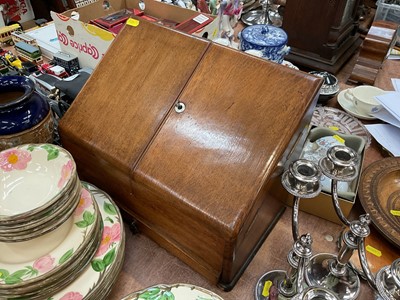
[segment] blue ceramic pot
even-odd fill
[[[26,77],[20,76],[4,76],[0,78],[0,135],[9,135],[24,131],[36,125],[44,119],[48,115],[50,108],[49,103],[35,91],[35,85],[33,81]]]
[[[258,25],[252,25],[245,28],[241,31],[240,38],[240,45],[242,51],[253,50],[257,50],[262,52],[262,57],[267,59],[278,63],[282,63],[284,56],[288,54],[291,49],[287,46],[286,46],[288,39],[286,32],[283,29],[269,25],[260,24]]]

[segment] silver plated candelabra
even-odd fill
[[[322,158],[319,163],[319,167],[324,175],[331,179],[331,189],[333,205],[337,215],[343,224],[350,228],[343,235],[342,246],[337,255],[326,253],[321,253],[312,257],[306,271],[306,281],[311,286],[318,286],[326,288],[337,294],[340,299],[349,300],[356,299],[360,291],[360,280],[357,273],[347,265],[354,251],[358,249],[358,240],[370,234],[364,231],[365,225],[362,220],[351,222],[345,217],[339,205],[338,196],[338,181],[350,182],[358,176],[358,169],[359,155],[352,149],[343,145],[337,145],[328,149],[326,157]]]

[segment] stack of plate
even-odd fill
[[[90,264],[83,271],[79,277],[71,284],[62,290],[52,296],[51,300],[77,299],[94,300],[105,299],[110,292],[112,287],[117,279],[122,266],[124,257],[125,237],[124,229],[121,215],[116,205],[108,194],[94,186],[87,183],[83,183],[86,188],[90,191],[99,206],[102,220],[104,225],[104,229],[100,246]]]
[[[0,196],[0,299],[15,299],[19,298],[40,299],[49,298],[71,285],[91,267],[104,279],[97,289],[91,286],[91,293],[98,295],[110,290],[113,281],[121,267],[123,259],[124,239],[119,212],[111,200],[97,199],[88,187],[83,186],[77,175],[74,161],[71,155],[61,147],[48,144],[37,144],[35,145],[24,145],[0,152],[0,179],[2,192]],[[113,222],[111,227],[106,225]]]
[[[81,188],[80,182],[76,173],[76,167],[70,154],[53,145],[44,145],[40,147],[24,146],[1,152],[0,161],[3,191],[0,201],[0,242],[19,242],[29,240],[43,235],[54,230],[66,222],[79,203]]]

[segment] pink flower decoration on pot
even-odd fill
[[[103,234],[100,246],[95,256],[97,257],[102,255],[107,252],[111,245],[116,242],[120,240],[121,231],[120,224],[121,223],[115,223],[115,224],[110,227],[111,226],[105,226],[103,230]]]
[[[78,292],[70,292],[66,293],[62,298],[59,299],[62,300],[81,300],[83,299],[83,295]]]
[[[54,267],[54,260],[56,260],[49,255],[46,255],[36,260],[33,265],[33,268],[37,270],[41,273],[45,273],[53,269]]]
[[[72,160],[70,160],[64,165],[63,166],[61,172],[61,177],[58,183],[58,188],[61,189],[69,179],[71,176],[73,167],[73,163]]]
[[[0,153],[0,166],[4,171],[21,170],[22,170],[26,169],[28,163],[31,159],[31,155],[29,151],[18,149],[9,149],[11,150],[7,150]]]
[[[81,195],[78,206],[77,207],[75,211],[75,215],[78,216],[83,213],[83,211],[91,205],[93,200],[89,191],[85,189],[82,189]]]

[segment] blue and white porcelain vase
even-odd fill
[[[278,63],[282,63],[285,56],[289,53],[290,49],[287,45],[288,37],[286,33],[283,29],[269,25],[263,24],[259,24],[257,25],[251,25],[243,29],[240,34],[240,45],[242,51],[253,50],[257,50],[262,52],[264,58]]]
[[[34,82],[28,78],[23,76],[2,76],[0,79],[0,136],[12,135],[24,131],[33,127],[38,124],[49,114],[50,108],[48,101],[36,92]]]

